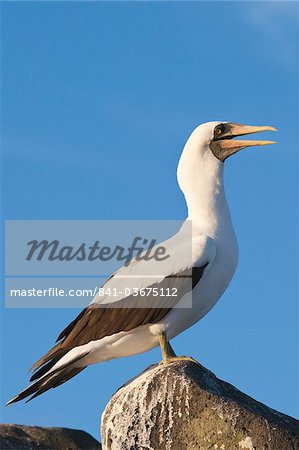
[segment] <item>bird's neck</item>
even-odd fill
[[[188,209],[188,219],[192,220],[194,232],[204,233],[210,236],[213,236],[225,229],[230,229],[232,226],[230,214],[226,198],[222,179],[215,179],[207,185],[200,182],[199,181],[196,187],[185,195]]]
[[[223,164],[214,158],[208,157],[202,160],[200,165],[196,167],[193,174],[193,168],[189,175],[184,177],[185,182],[182,188],[186,201],[188,209],[188,219],[192,221],[193,232],[200,234],[204,233],[210,236],[217,236],[219,233],[228,231],[233,233],[233,229],[228,205],[226,199],[223,178]]]

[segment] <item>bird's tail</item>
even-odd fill
[[[86,366],[82,365],[78,366],[77,362],[89,353],[87,352],[56,368],[54,367],[40,377],[33,383],[10,400],[7,402],[6,406],[24,399],[27,397],[32,396],[25,402],[27,402],[49,390],[49,389],[57,387],[76,375],[83,370]],[[35,379],[35,375],[31,378]]]

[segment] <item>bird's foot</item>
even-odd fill
[[[200,366],[201,367],[203,367],[198,361],[191,357],[182,355],[183,356],[170,356],[166,358],[163,358],[161,362],[160,361],[161,366],[163,364],[167,364],[178,361],[189,361],[194,363]]]
[[[177,356],[174,351],[169,341],[167,340],[165,331],[159,335],[159,339],[161,350],[162,356],[162,360],[159,365],[163,365],[178,361],[189,361],[194,363],[201,367],[203,367],[198,361],[193,358],[189,356]]]

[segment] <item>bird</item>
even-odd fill
[[[130,264],[121,267],[103,284],[103,289],[117,289],[121,294],[115,297],[96,295],[88,306],[60,333],[54,346],[32,366],[33,373],[29,386],[6,403],[8,405],[26,398],[29,401],[45,392],[62,384],[92,364],[145,352],[160,345],[163,365],[174,360],[188,358],[176,355],[169,341],[203,318],[218,301],[228,286],[236,270],[238,261],[238,245],[225,193],[223,176],[225,161],[242,149],[254,146],[262,146],[276,143],[268,140],[241,140],[236,138],[254,133],[278,130],[271,126],[250,126],[232,122],[212,121],[197,126],[187,140],[179,160],[177,171],[178,184],[186,200],[188,215],[178,232],[162,243],[168,257],[160,261],[133,258]],[[163,297],[159,294],[168,288],[177,296]],[[148,287],[151,294],[145,298],[142,294]]]

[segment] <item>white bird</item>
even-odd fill
[[[229,284],[236,269],[238,258],[238,247],[225,194],[223,179],[224,160],[245,147],[275,143],[271,141],[232,140],[236,137],[262,131],[277,131],[271,126],[250,126],[225,122],[208,122],[197,127],[192,133],[186,143],[179,162],[177,174],[178,182],[187,202],[188,210],[188,217],[177,234],[159,245],[164,247],[169,257],[162,261],[148,260],[132,261],[128,267],[123,267],[111,276],[104,285],[105,290],[109,288],[122,292],[135,288],[135,295],[112,297],[97,295],[93,300],[59,335],[57,344],[33,366],[35,372],[30,381],[35,381],[7,403],[10,404],[31,396],[29,400],[63,383],[77,374],[91,364],[144,352],[160,345],[164,363],[176,357],[168,341],[198,321],[209,312],[221,296]],[[155,294],[167,288],[176,290],[177,296],[169,300]],[[154,288],[151,296],[142,297],[142,290],[149,287]],[[192,290],[192,308],[187,302]],[[192,238],[188,230],[190,221],[192,221]]]

